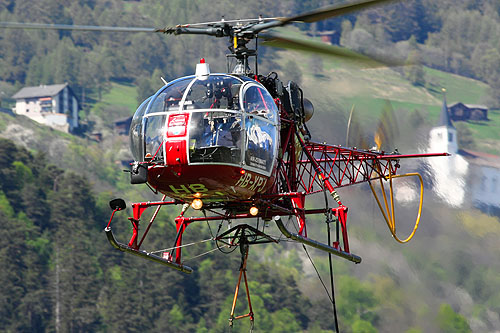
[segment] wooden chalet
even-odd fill
[[[459,102],[451,104],[447,107],[449,111],[451,120],[456,121],[479,120],[488,120],[488,107],[484,106],[485,105],[466,104]]]

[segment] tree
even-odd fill
[[[300,86],[302,82],[302,75],[303,75],[299,65],[293,60],[292,61],[291,59],[286,62],[284,66],[280,67],[283,72],[283,77],[284,82],[292,81],[296,83]]]
[[[56,191],[51,196],[51,206],[52,222],[55,228],[53,243],[54,249],[52,259],[54,263],[52,274],[55,330],[60,332],[95,331],[101,324],[96,302],[100,289],[99,268],[92,239],[93,225],[95,226],[95,203],[88,181],[83,177],[68,172],[60,181]]]
[[[342,276],[337,284],[336,283],[339,296],[337,298],[337,307],[339,314],[341,327],[350,323],[354,323],[359,320],[363,320],[358,323],[359,327],[366,328],[369,333],[371,328],[362,321],[366,321],[371,325],[377,324],[378,316],[375,311],[378,304],[378,302],[373,292],[368,285],[361,282],[355,278],[346,276]]]
[[[309,56],[310,66],[311,72],[316,76],[321,76],[323,73],[323,60],[321,56],[315,55],[310,57]]]
[[[413,85],[418,86],[425,86],[426,81],[425,78],[425,72],[423,69],[422,62],[420,54],[418,50],[414,50],[409,53],[407,60],[408,65],[405,69],[405,76]]]
[[[457,135],[458,145],[459,149],[472,149],[476,148],[476,144],[474,136],[472,132],[469,127],[465,124],[461,123],[457,123],[456,125],[457,131]]]
[[[351,327],[352,332],[361,333],[377,333],[377,331],[369,321],[359,319],[355,321],[354,321]]]
[[[271,332],[274,333],[297,332],[301,330],[300,324],[296,321],[295,317],[291,311],[286,308],[277,311],[272,314],[273,328]]]
[[[47,287],[48,283],[47,278],[47,260],[49,241],[41,235],[38,228],[23,214],[8,217],[4,214],[5,206],[0,208],[0,216],[4,229],[5,242],[0,250],[0,286],[0,331],[25,331],[40,332],[45,331],[49,324],[48,319],[51,313],[47,308],[50,303]]]
[[[437,316],[437,320],[439,327],[443,333],[464,333],[471,332],[470,326],[465,318],[461,315],[455,312],[449,304],[442,304],[439,309]]]

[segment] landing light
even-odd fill
[[[253,206],[250,209],[250,215],[255,216],[259,213],[259,209],[257,207]]]
[[[193,209],[198,210],[202,208],[203,204],[202,200],[198,198],[192,201],[191,206]]]

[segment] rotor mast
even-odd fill
[[[179,25],[175,27],[162,29],[163,33],[176,35],[185,34],[208,35],[218,37],[228,37],[229,41],[229,47],[230,53],[226,55],[229,58],[236,58],[236,64],[233,69],[232,73],[239,74],[248,75],[251,71],[248,61],[249,57],[256,57],[256,67],[255,71],[257,71],[257,50],[255,49],[248,48],[247,45],[250,41],[257,38],[257,33],[254,29],[265,23],[252,23],[245,25],[238,24],[234,26],[232,26],[222,20],[221,22],[209,27],[191,27],[188,25]]]

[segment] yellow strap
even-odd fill
[[[401,175],[392,175],[391,168],[389,168],[389,176],[385,179],[389,178],[390,188],[390,195],[391,209],[389,209],[387,198],[384,186],[381,177],[380,180],[381,188],[384,200],[385,208],[385,212],[376,193],[370,181],[369,183],[370,187],[384,218],[389,229],[393,237],[400,243],[406,243],[413,238],[415,233],[418,228],[421,216],[422,209],[423,203],[423,179],[419,173],[409,173]],[[392,179],[395,178],[411,177],[412,176],[418,176],[420,183],[420,196],[418,213],[413,231],[411,233],[406,239],[402,240],[396,235],[395,213],[393,195],[393,190]]]

